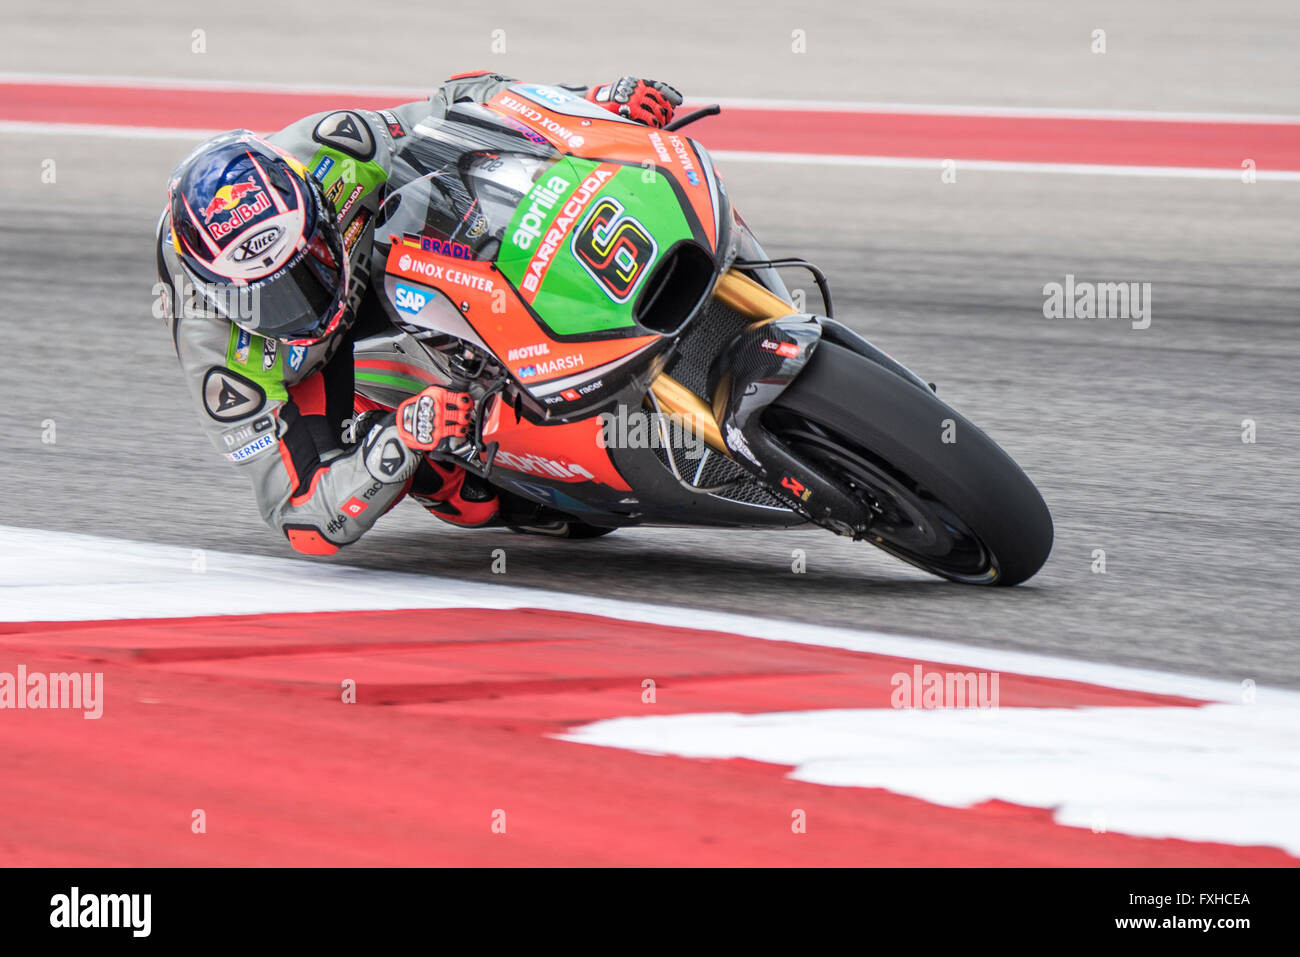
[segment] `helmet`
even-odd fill
[[[332,335],[351,318],[346,307],[351,271],[332,205],[323,196],[319,184],[299,161],[246,130],[235,130],[202,143],[178,167],[170,180],[169,197],[173,245],[188,277],[204,302],[213,310],[247,331],[295,345],[312,345]]]

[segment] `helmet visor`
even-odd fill
[[[343,251],[341,237],[334,223],[326,216],[321,216],[306,243],[286,264],[270,276],[254,283],[225,283],[206,280],[187,269],[203,297],[214,311],[250,332],[294,344],[312,344],[331,334],[339,325],[345,312],[350,276],[350,264]]]
[[[242,326],[261,335],[284,340],[318,340],[328,334],[337,323],[346,300],[347,286],[347,267],[340,258],[319,256],[318,240],[314,240],[283,269],[267,280],[257,284],[252,290],[252,321],[236,320]]]

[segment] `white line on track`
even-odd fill
[[[875,156],[710,150],[710,155],[716,159],[735,162],[764,162],[780,164],[921,169],[941,171],[949,160],[956,164],[956,170],[1106,176],[1128,176],[1166,178],[1241,180],[1242,169],[1082,164],[976,160]],[[1257,170],[1254,175],[1259,181],[1300,182],[1300,171]]]
[[[202,572],[195,572],[196,550],[183,547],[0,525],[0,621],[56,621],[343,610],[467,607],[504,608],[531,607],[733,633],[769,640],[833,647],[915,660],[959,664],[971,668],[1091,683],[1116,688],[1231,703],[1242,701],[1242,687],[1239,683],[873,631],[841,628],[719,612],[602,598],[562,592],[360,568],[332,562],[202,551]],[[1278,689],[1255,689],[1260,700],[1285,701],[1300,709],[1300,692]]]

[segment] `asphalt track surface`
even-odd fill
[[[1011,591],[964,588],[933,580],[869,548],[815,533],[628,530],[586,544],[444,528],[407,503],[337,561],[545,589],[617,597],[849,626],[1300,687],[1292,603],[1300,430],[1297,401],[1300,184],[962,171],[947,185],[932,171],[719,163],[738,206],[773,255],[806,255],[828,271],[839,316],[939,386],[939,394],[1001,442],[1039,485],[1056,519],[1054,556],[1031,583]],[[28,42],[7,44],[3,70],[412,86],[482,64],[534,79],[608,77],[629,70],[666,78],[697,94],[1093,108],[1300,113],[1297,12],[1284,3],[1115,5],[1046,15],[1037,4],[995,4],[979,15],[959,4],[885,5],[854,13],[750,4],[664,5],[665,15],[697,13],[705,19],[684,37],[670,23],[645,25],[643,11],[570,17],[542,12],[420,14],[391,39],[324,2],[310,6],[339,61],[328,66],[302,44],[281,50],[270,35],[293,18],[281,11],[264,27],[248,4],[144,13],[144,5],[56,5],[4,17]],[[290,555],[287,545],[262,525],[242,480],[201,437],[162,324],[151,317],[152,235],[168,170],[187,147],[182,141],[0,135],[0,470],[7,523],[241,552]],[[1042,286],[1070,274],[1087,280],[1151,282],[1154,320],[1146,331],[1118,322],[1044,319]],[[1106,57],[1086,53],[1093,27],[1108,28]],[[190,30],[208,29],[209,54],[190,54]],[[792,29],[807,30],[810,54],[789,54]],[[508,575],[491,575],[491,551],[507,548]],[[491,30],[505,29],[508,53],[489,56]],[[342,35],[374,37],[366,50],[342,46]],[[57,183],[40,182],[44,159],[57,160]],[[791,573],[794,548],[806,551],[807,573]],[[1257,442],[1240,441],[1244,418],[1256,421]],[[46,419],[56,421],[57,443],[40,441]],[[1092,571],[1096,548],[1106,550],[1106,574]]]

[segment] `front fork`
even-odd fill
[[[729,271],[720,279],[714,295],[735,310],[755,318],[716,359],[710,374],[708,394],[713,397],[712,408],[668,376],[660,376],[650,387],[658,406],[692,419],[705,442],[746,470],[793,510],[818,524],[845,535],[860,534],[867,521],[867,508],[829,476],[795,457],[763,426],[761,414],[802,371],[822,338],[823,326],[817,317],[793,312],[792,306],[741,273]]]

